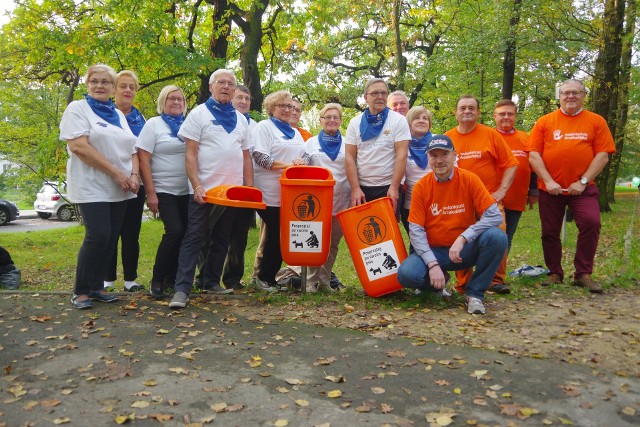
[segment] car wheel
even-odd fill
[[[42,219],[47,219],[51,217],[52,215],[51,213],[45,212],[37,212],[38,217]]]
[[[69,221],[73,218],[74,212],[73,207],[69,205],[64,205],[58,210],[57,214],[57,218],[61,221]]]
[[[10,220],[10,216],[9,212],[5,209],[4,208],[0,208],[0,226],[6,225],[9,221]]]

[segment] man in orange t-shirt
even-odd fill
[[[609,155],[616,152],[612,135],[604,118],[597,114],[582,109],[586,93],[586,88],[582,80],[568,79],[560,86],[560,108],[556,111],[539,118],[531,132],[530,141],[530,163],[538,177],[539,199],[543,251],[546,265],[550,273],[542,285],[561,284],[565,275],[561,264],[562,248],[560,233],[567,205],[571,208],[579,231],[574,260],[574,284],[588,288],[591,293],[603,293],[602,287],[591,278],[601,225],[598,199],[599,193],[593,181],[608,163]]]
[[[532,173],[529,160],[528,134],[514,128],[517,117],[517,106],[511,99],[502,99],[495,104],[493,115],[496,125],[496,129],[510,148],[514,156],[519,162],[513,182],[502,201],[506,223],[506,232],[508,239],[508,250],[510,251],[512,240],[518,226],[519,220],[527,205],[532,209],[538,198],[538,190],[535,184],[536,176]]]
[[[458,126],[444,133],[452,139],[458,155],[458,167],[475,172],[502,209],[501,202],[512,183],[518,164],[509,147],[496,130],[478,123],[480,111],[478,99],[471,95],[463,95],[457,100],[455,114],[458,122]],[[491,290],[496,293],[506,294],[511,291],[504,282],[506,274],[507,252],[505,251],[503,259],[492,282]],[[458,281],[457,289],[459,293],[469,279],[470,272],[460,272],[456,274]],[[505,230],[506,225],[503,220],[501,228]]]
[[[418,181],[414,187],[409,216],[409,234],[414,250],[398,269],[397,279],[403,287],[442,292],[448,279],[448,271],[466,270],[475,266],[475,270],[465,288],[467,311],[472,314],[485,314],[484,293],[489,287],[507,246],[507,236],[497,227],[504,221],[496,202],[476,175],[468,171],[454,167],[456,153],[451,139],[444,135],[434,135],[428,144],[427,151],[429,165],[433,170]]]

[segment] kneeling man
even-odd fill
[[[451,139],[444,135],[434,135],[427,147],[428,162],[433,171],[422,178],[414,187],[409,216],[409,237],[415,250],[401,265],[398,272],[398,280],[403,287],[442,292],[449,277],[448,271],[461,270],[476,267],[465,289],[468,312],[472,314],[485,314],[484,293],[489,287],[507,247],[507,236],[499,227],[502,222],[502,216],[497,204],[480,179],[474,173],[455,167],[456,153]]]

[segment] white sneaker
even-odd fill
[[[144,285],[137,284],[135,281],[125,281],[124,286],[125,291],[130,292],[137,292],[142,291],[145,289]]]
[[[278,290],[277,284],[272,285],[265,281],[263,281],[256,277],[255,280],[256,287],[260,290],[268,292],[274,292]]]
[[[114,281],[103,281],[104,289],[104,290],[109,292],[114,290]]]
[[[478,298],[467,296],[466,301],[468,313],[473,314],[485,314],[485,308],[483,302],[483,301]]]

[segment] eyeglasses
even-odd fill
[[[109,86],[113,84],[111,81],[103,80],[89,80],[88,83],[89,85],[94,86],[102,85],[104,87]]]
[[[181,103],[185,102],[185,99],[181,97],[167,97],[166,100],[168,102],[177,102]]]
[[[386,91],[375,91],[371,92],[368,92],[367,94],[375,98],[382,97],[387,97],[389,93]]]
[[[276,104],[275,106],[285,110],[294,110],[295,108],[295,106],[290,104]]]
[[[573,96],[577,96],[585,93],[585,91],[563,91],[559,94],[565,97]]]
[[[331,115],[327,116],[323,116],[320,118],[330,121],[337,121],[341,120],[341,117],[336,115]]]
[[[234,81],[217,80],[215,83],[220,86],[223,87],[228,87],[232,88],[236,87],[236,83],[232,82]]]
[[[298,113],[301,113],[302,111],[302,109],[294,107],[293,110],[294,111]]]

